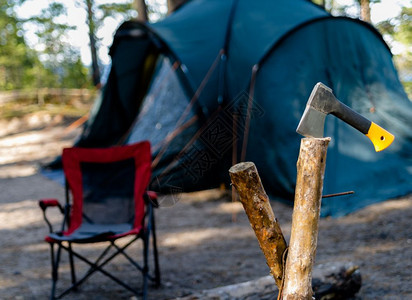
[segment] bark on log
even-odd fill
[[[261,249],[265,257],[271,273],[278,287],[282,285],[283,269],[282,256],[287,246],[283,234],[271,207],[268,197],[263,187],[258,172],[253,162],[244,162],[235,165],[230,168],[229,172],[233,186],[235,187],[239,195],[239,199],[242,204],[258,240]]]
[[[323,183],[323,179],[326,162],[326,154],[330,138],[305,138],[301,140],[300,151],[297,166],[297,176],[290,242],[286,264],[284,283],[282,295],[282,300],[307,300],[312,299],[313,293],[311,284],[312,280],[312,270],[315,258],[317,242],[318,230]]]

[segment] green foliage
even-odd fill
[[[394,40],[396,40],[406,45],[412,45],[412,7],[403,7],[400,14],[397,17],[383,21],[375,25],[382,34],[386,34],[392,36]]]
[[[56,21],[59,17],[66,14],[66,8],[60,3],[51,3],[47,8],[42,10],[39,16],[33,17],[26,21],[37,25],[36,33],[39,44],[43,45],[43,49],[38,51],[42,65],[36,68],[38,73],[36,87],[57,87],[76,88],[90,85],[86,68],[81,64],[79,52],[70,45],[66,36],[68,31],[76,29],[75,27]]]
[[[100,83],[100,79],[99,60],[97,54],[97,49],[101,46],[100,44],[101,38],[98,37],[98,31],[103,25],[105,19],[110,17],[113,18],[119,18],[128,19],[136,13],[132,6],[131,2],[123,3],[119,3],[115,2],[96,5],[94,0],[77,0],[76,3],[79,7],[83,7],[87,13],[87,22],[89,30],[90,45],[91,49],[92,63],[92,75],[94,84],[96,85]]]
[[[121,4],[117,3],[113,2],[115,3],[108,3],[100,5],[98,7],[102,14],[102,16],[99,20],[103,20],[108,17],[115,17],[119,15],[121,16],[130,17],[134,15],[135,13],[131,3],[125,3]]]
[[[412,45],[412,7],[403,7],[401,13],[397,18],[399,20],[399,24],[397,30],[395,30],[395,39],[406,45]]]
[[[400,77],[403,82],[404,87],[410,99],[412,99],[412,84],[411,79],[412,73],[412,56],[411,52],[412,38],[412,7],[403,6],[399,15],[393,18],[381,22],[375,25],[381,33],[386,36],[391,43],[395,42],[403,44],[406,50],[394,56],[394,61],[396,66],[399,71]],[[412,4],[412,0],[408,2]]]
[[[65,7],[61,4],[57,3],[51,3],[49,7],[41,11],[40,15],[24,20],[17,17],[15,11],[16,6],[25,0],[15,1],[0,0],[0,90],[5,90],[48,87],[66,87],[70,88],[87,87],[91,86],[87,68],[81,64],[79,52],[71,46],[66,37],[67,32],[76,28],[56,21],[58,17],[66,13]],[[24,33],[24,26],[32,26],[36,28],[36,34],[38,38],[38,43],[43,48],[35,50],[30,48],[25,41]]]
[[[66,57],[64,65],[68,66],[67,67],[61,79],[61,85],[66,88],[92,88],[93,86],[89,75],[89,71],[87,67],[83,65],[79,54],[75,52],[75,53]]]
[[[26,87],[31,85],[34,78],[31,76],[29,71],[36,62],[36,57],[34,52],[26,45],[23,34],[22,24],[17,18],[13,9],[12,1],[0,0],[0,89],[5,90],[18,89]]]
[[[412,82],[404,82],[402,83],[404,88],[404,89],[407,94],[410,101],[412,101]]]
[[[61,16],[66,15],[66,8],[63,2],[52,2],[36,16],[26,19],[19,19],[16,15],[16,8],[26,0],[0,0],[0,90],[50,87],[81,88],[89,88],[93,86],[88,68],[81,63],[79,49],[75,49],[70,43],[67,34],[76,28],[63,22]],[[76,0],[76,4],[87,11],[91,7],[89,17],[86,21],[89,25],[89,34],[96,42],[94,47],[99,48],[99,40],[96,36],[106,18],[126,19],[134,17],[136,13],[132,8],[132,1],[128,0],[123,3],[116,2],[96,5],[94,0]],[[37,39],[35,49],[30,48],[26,43],[24,33],[27,27],[34,28]]]
[[[0,0],[0,90],[5,90],[48,87],[64,87],[69,88],[92,87],[90,72],[81,62],[79,50],[74,48],[68,40],[67,33],[77,28],[58,21],[67,13],[64,4],[51,1],[49,7],[43,9],[39,15],[26,20],[19,19],[16,15],[15,8],[22,4],[26,0]],[[91,7],[91,15],[85,22],[89,23],[90,36],[94,36],[96,49],[100,47],[98,33],[106,18],[114,18],[120,21],[135,17],[136,13],[132,6],[133,0],[114,1],[108,3],[97,5],[95,0],[75,0],[77,5],[87,10]],[[390,36],[392,40],[402,43],[408,47],[412,44],[412,5],[406,6],[409,1],[405,1],[405,5],[398,17],[376,24],[382,34]],[[317,4],[324,5],[335,14],[345,14],[350,6],[338,6],[334,0],[313,0]],[[31,49],[26,43],[24,34],[26,25],[35,28],[38,41],[36,49]],[[399,70],[412,70],[412,57],[406,53],[395,57],[395,62]],[[149,16],[155,19],[165,14],[162,4],[156,0],[148,3]],[[372,5],[381,0],[369,0]],[[354,3],[358,5],[359,0]]]

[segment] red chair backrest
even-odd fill
[[[125,222],[125,217],[133,215],[133,228],[141,227],[144,216],[144,204],[143,195],[147,188],[151,175],[151,151],[149,142],[145,141],[136,144],[103,148],[82,148],[76,147],[63,149],[62,161],[65,175],[72,197],[72,204],[69,227],[66,233],[70,234],[80,226],[88,218],[86,208],[90,208],[94,219],[89,222],[116,223]],[[128,193],[126,189],[130,192],[131,204],[119,199],[125,198]],[[107,179],[115,182],[115,188],[109,183]],[[128,171],[120,175],[119,170]],[[120,213],[121,209],[130,211]],[[121,187],[127,185],[133,185],[130,187]],[[94,188],[96,193],[91,193]]]

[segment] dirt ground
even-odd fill
[[[47,299],[50,289],[50,267],[48,246],[42,239],[48,233],[36,200],[43,198],[58,198],[63,200],[64,191],[62,187],[37,172],[38,165],[58,155],[63,147],[71,145],[79,130],[66,131],[70,120],[44,115],[33,115],[25,119],[0,122],[0,268],[0,299]],[[180,195],[176,204],[162,207],[156,210],[157,229],[162,277],[162,287],[149,289],[149,299],[171,299],[197,293],[204,290],[260,278],[268,274],[268,268],[242,207],[237,201],[233,203],[227,195],[216,190]],[[362,286],[357,299],[412,299],[412,234],[410,223],[412,216],[412,195],[370,206],[348,216],[337,219],[325,218],[320,223],[316,264],[339,262],[352,262],[358,266],[362,277]],[[97,274],[89,279],[80,292],[69,295],[65,299],[135,299],[132,295],[106,277]],[[128,265],[124,259],[120,258],[108,269],[130,283],[139,285],[140,277]],[[290,231],[292,208],[274,201],[271,205],[288,241]],[[97,244],[90,246],[80,246],[82,254],[95,255],[102,245]],[[68,260],[63,260],[60,276],[62,282],[69,282]],[[50,213],[53,224],[58,224],[59,218],[57,211]],[[131,249],[140,254],[140,245]],[[79,265],[79,272],[86,267]],[[165,204],[171,202],[162,198]]]

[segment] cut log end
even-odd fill
[[[255,168],[255,164],[252,162],[242,162],[233,166],[229,169],[229,173],[235,174],[236,173],[243,172],[251,168]]]
[[[315,142],[318,141],[323,141],[328,143],[332,140],[331,139],[330,137],[314,138],[310,137],[306,137],[301,139],[306,142],[311,142],[311,143],[315,141]]]

